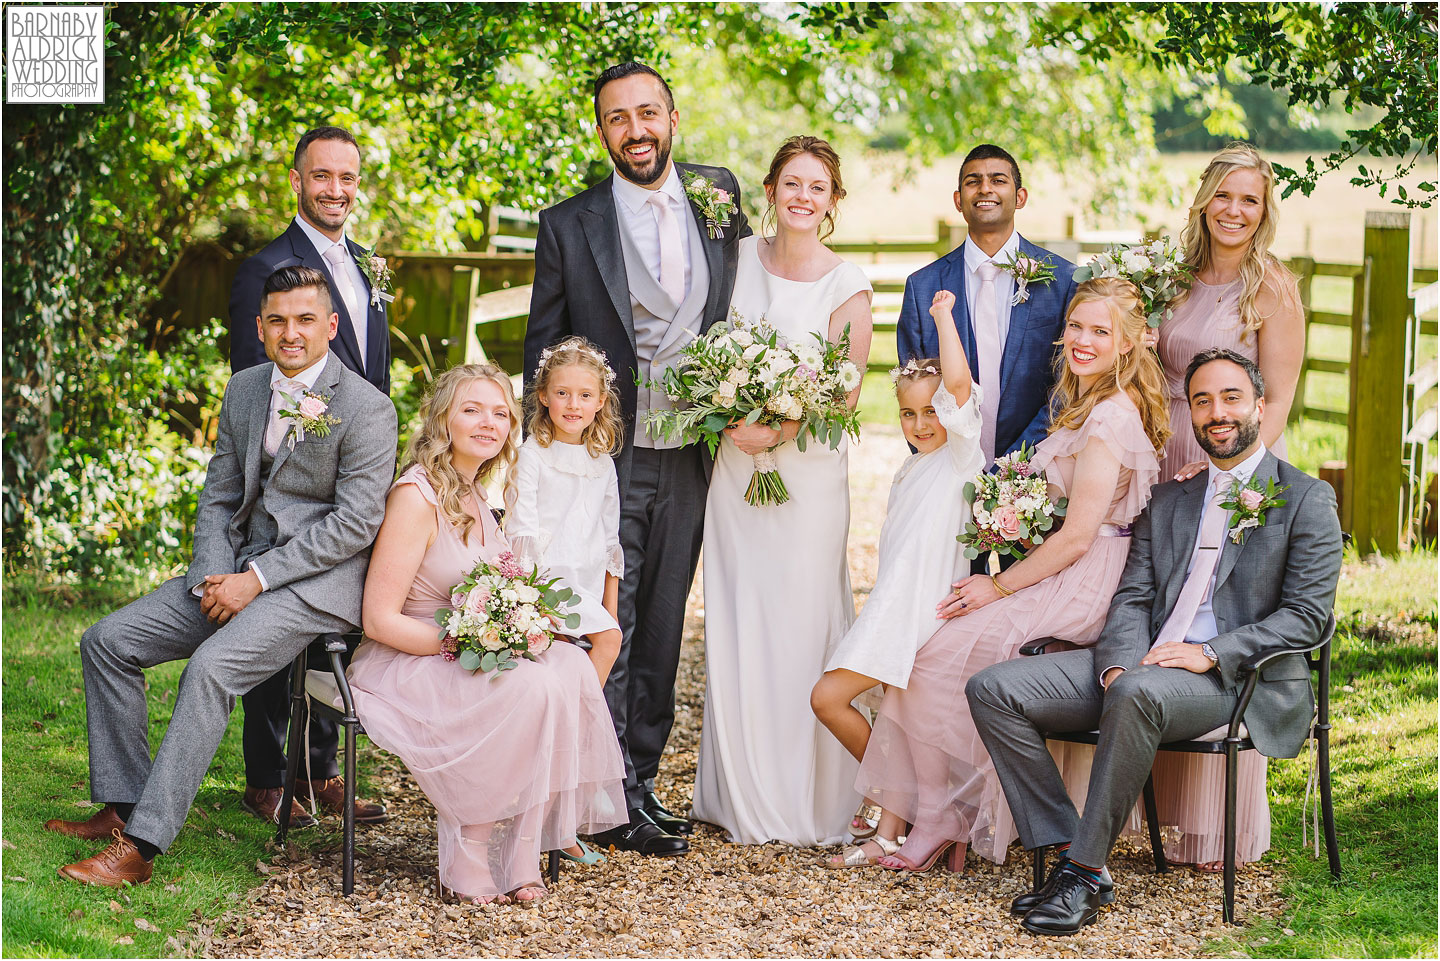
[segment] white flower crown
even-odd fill
[[[904,365],[892,368],[889,373],[892,383],[897,383],[902,376],[917,376],[924,375],[939,376],[941,372],[938,368],[932,365],[919,366],[914,358],[910,358]]]
[[[548,364],[555,352],[562,350],[572,350],[586,355],[596,361],[604,371],[605,389],[609,390],[613,385],[616,377],[615,371],[610,367],[607,357],[603,352],[576,341],[567,340],[546,348],[541,353],[533,376],[538,379]]]

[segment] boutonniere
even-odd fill
[[[389,292],[392,287],[393,275],[384,258],[376,255],[375,251],[371,250],[358,259],[358,264],[371,286],[371,307],[379,307],[382,301],[391,303],[395,298]]]
[[[1055,278],[1054,264],[1048,260],[1040,261],[1017,250],[1009,261],[997,263],[999,267],[1014,278],[1016,285],[1016,291],[1012,303],[1012,307],[1029,300],[1028,285],[1032,283],[1047,283]]]
[[[687,171],[682,174],[685,194],[698,209],[702,216],[710,239],[719,239],[722,235],[723,229],[730,226],[732,214],[736,212],[737,207],[729,192],[716,186],[713,182],[698,174]]]
[[[1266,522],[1266,513],[1270,508],[1285,505],[1288,501],[1278,496],[1288,490],[1288,486],[1277,486],[1275,479],[1271,477],[1263,488],[1257,479],[1253,479],[1242,484],[1238,479],[1234,481],[1225,499],[1220,502],[1220,506],[1232,512],[1229,523],[1229,537],[1235,544],[1243,544],[1247,531],[1253,528],[1264,526]]]
[[[278,410],[279,417],[292,419],[297,421],[295,431],[289,436],[289,446],[293,449],[298,441],[303,441],[307,432],[317,437],[326,437],[333,426],[340,423],[340,418],[328,413],[329,396],[307,391],[297,400],[293,395],[282,393],[287,399],[290,406],[283,406]]]

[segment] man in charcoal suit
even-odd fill
[[[263,343],[254,330],[265,280],[280,267],[301,265],[320,272],[326,279],[332,304],[339,317],[337,336],[330,343],[331,356],[388,395],[391,357],[386,306],[390,294],[374,289],[361,265],[370,255],[344,233],[344,225],[353,208],[360,178],[360,152],[355,138],[343,128],[328,126],[307,130],[297,143],[289,176],[299,211],[286,232],[241,265],[233,283],[230,304],[230,353],[232,373],[267,362]],[[287,667],[242,696],[244,712],[243,739],[246,785],[241,805],[263,819],[277,822],[286,768],[285,742],[290,718],[290,672]],[[332,721],[313,715],[309,723],[308,762],[302,770],[290,822],[295,828],[314,825],[314,818],[301,807],[300,799],[313,797],[320,808],[336,815],[343,811],[344,785],[337,768],[338,726]],[[384,806],[357,798],[354,817],[357,823],[377,823],[387,818]]]
[[[99,854],[60,868],[61,875],[85,883],[113,886],[150,880],[153,858],[167,848],[180,831],[226,728],[236,697],[289,663],[317,634],[349,630],[358,625],[369,550],[380,524],[395,462],[396,414],[388,398],[329,355],[338,322],[324,274],[294,265],[279,270],[266,280],[258,322],[271,363],[243,370],[230,378],[221,407],[216,445],[197,508],[192,563],[187,573],[103,619],[84,633],[81,642],[88,728],[91,798],[103,807],[87,821],[50,820],[45,829],[85,840],[111,840]],[[149,746],[144,668],[188,657],[164,739],[152,762]]]
[[[669,150],[679,117],[668,85],[652,68],[631,61],[606,69],[595,82],[596,130],[615,167],[614,176],[540,214],[536,252],[536,271],[525,343],[526,374],[531,377],[544,348],[571,334],[581,334],[603,350],[617,372],[626,437],[616,463],[622,499],[620,535],[626,560],[618,610],[623,636],[621,650],[604,688],[626,764],[625,788],[631,823],[599,837],[600,842],[652,856],[687,853],[691,822],[668,811],[655,795],[654,780],[674,719],[674,691],[686,599],[698,560],[711,462],[702,445],[670,443],[645,431],[644,414],[669,402],[664,393],[636,386],[636,381],[658,380],[690,338],[726,315],[735,280],[739,239],[750,234],[733,174],[724,168],[672,163]],[[728,193],[736,206],[729,223],[711,230],[685,190],[680,173],[696,173]]]
[[[1113,883],[1104,864],[1145,783],[1159,743],[1198,737],[1228,723],[1237,699],[1237,667],[1263,648],[1318,644],[1331,615],[1341,561],[1342,543],[1332,488],[1270,454],[1258,438],[1264,407],[1264,382],[1255,363],[1229,350],[1211,349],[1195,356],[1185,375],[1193,429],[1211,464],[1189,480],[1160,483],[1135,525],[1128,562],[1104,629],[1095,647],[1004,662],[978,673],[966,687],[972,715],[996,767],[1025,848],[1059,845],[1064,856],[1040,890],[1017,898],[1011,909],[1029,932],[1066,936],[1097,920],[1099,907],[1116,899]],[[1308,663],[1298,654],[1281,657],[1263,668],[1243,719],[1252,742],[1267,757],[1295,757],[1307,735],[1313,704]],[[1083,816],[1077,816],[1041,733],[1087,730],[1100,730]],[[1263,509],[1263,526],[1246,526],[1246,504],[1229,510],[1242,483],[1263,491],[1273,478],[1285,503]]]

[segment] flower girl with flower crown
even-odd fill
[[[936,293],[930,311],[938,332],[940,357],[910,361],[892,371],[904,438],[916,451],[896,470],[879,543],[878,577],[861,613],[828,660],[825,673],[811,692],[814,714],[857,760],[863,758],[871,730],[868,720],[851,702],[878,685],[906,687],[917,648],[942,625],[933,608],[956,581],[968,575],[971,568],[956,537],[971,514],[962,489],[983,467],[979,385],[974,383],[952,314],[955,295],[943,290]],[[851,825],[851,833],[864,844],[849,846],[827,862],[830,867],[859,867],[898,850],[903,822],[866,802]]]

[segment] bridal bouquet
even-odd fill
[[[996,458],[994,472],[983,471],[964,486],[964,496],[972,505],[972,519],[956,539],[965,546],[964,556],[971,560],[991,550],[1017,558],[1023,557],[1022,542],[1038,544],[1052,527],[1055,519],[1066,514],[1067,498],[1050,501],[1045,473],[1034,468],[1030,462],[1035,448],[1023,445],[1019,451]]]
[[[565,614],[559,609],[574,596],[572,589],[559,586],[560,578],[545,580],[537,569],[528,570],[517,562],[512,552],[505,551],[492,562],[480,561],[461,583],[451,588],[451,607],[438,609],[434,616],[441,629],[441,656],[471,672],[502,672],[516,668],[519,657],[534,660],[553,643],[551,616],[573,629],[580,625],[579,613]]]
[[[1172,304],[1193,282],[1192,269],[1182,261],[1180,250],[1171,246],[1167,236],[1149,243],[1110,246],[1086,265],[1076,269],[1072,278],[1077,284],[1094,278],[1117,277],[1129,280],[1139,289],[1149,326],[1156,329],[1169,316]]]
[[[802,421],[795,443],[802,452],[811,436],[837,449],[844,435],[858,436],[858,415],[847,405],[847,394],[860,384],[862,373],[850,359],[849,325],[835,345],[816,332],[813,343],[791,343],[763,318],[751,325],[733,308],[728,322],[719,322],[682,350],[680,363],[666,370],[660,382],[645,385],[650,389],[662,389],[673,402],[684,405],[675,409],[651,411],[646,422],[668,439],[704,440],[713,455],[727,426],[737,420],[777,427],[786,420]],[[790,499],[771,450],[754,455],[755,471],[745,493],[746,502],[754,506],[784,503]]]

